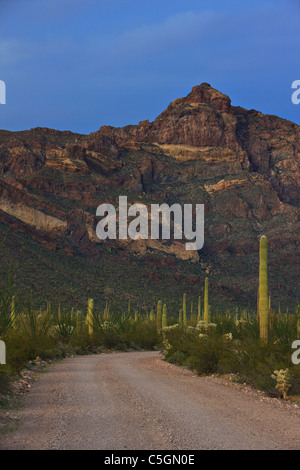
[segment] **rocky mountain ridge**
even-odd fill
[[[104,126],[89,136],[40,128],[19,132],[0,131],[0,225],[22,239],[30,240],[42,251],[41,260],[54,255],[66,257],[68,263],[97,262],[90,272],[95,281],[99,274],[96,267],[114,257],[116,266],[129,266],[138,263],[144,287],[155,294],[157,280],[194,290],[197,286],[189,279],[209,275],[220,292],[220,299],[243,299],[243,303],[254,303],[256,293],[258,240],[261,234],[267,234],[270,245],[270,293],[278,302],[282,297],[286,303],[293,304],[300,295],[299,289],[300,193],[300,126],[275,116],[264,115],[257,111],[232,106],[228,97],[205,83],[193,88],[188,97],[175,99],[153,122],[145,121],[122,128]],[[118,195],[128,195],[129,203],[203,203],[205,207],[205,246],[200,252],[187,252],[180,241],[100,241],[95,236],[96,208],[100,203],[109,202],[117,205]],[[112,296],[115,273],[99,287],[99,295],[108,298]],[[35,291],[41,291],[37,280],[31,288]],[[18,239],[15,254],[21,252]],[[161,266],[168,267],[166,274]]]

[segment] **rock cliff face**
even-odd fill
[[[40,128],[21,132],[0,131],[0,221],[2,225],[42,246],[44,250],[42,257],[47,261],[47,253],[64,253],[72,264],[84,259],[99,263],[113,257],[121,274],[124,267],[139,262],[145,276],[155,282],[178,283],[177,290],[181,287],[197,289],[197,280],[209,274],[221,299],[243,299],[243,303],[254,303],[256,294],[258,238],[264,233],[268,236],[270,244],[270,292],[276,301],[295,303],[300,296],[299,285],[300,197],[300,126],[280,118],[232,106],[229,98],[205,83],[193,88],[188,97],[176,99],[154,122],[142,121],[138,125],[121,128],[104,127],[88,136]],[[187,253],[182,242],[172,241],[101,242],[95,237],[96,207],[103,202],[118,204],[118,195],[127,194],[129,203],[205,203],[205,247],[198,253]],[[106,288],[113,290],[113,273]]]

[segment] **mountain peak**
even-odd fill
[[[191,103],[191,102],[208,104],[213,107],[213,108],[222,112],[227,112],[230,110],[231,102],[230,98],[226,95],[213,88],[212,88],[210,84],[204,82],[204,83],[193,87],[191,92],[189,94],[185,99],[185,103]]]
[[[151,123],[143,123],[139,125],[135,137],[138,141],[153,142],[164,144],[187,145],[200,147],[209,146],[228,146],[234,149],[238,147],[235,136],[235,121],[233,117],[234,111],[232,110],[230,98],[226,95],[213,88],[207,82],[193,87],[191,91],[186,97],[176,99]],[[231,115],[225,118],[225,114]]]

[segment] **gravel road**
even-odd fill
[[[161,450],[234,449],[300,449],[300,418],[291,410],[246,394],[241,391],[196,376],[190,372],[163,362],[158,352],[129,352],[77,357],[65,360],[40,377],[26,397],[19,428],[16,432],[7,435],[0,440],[0,449],[48,449]]]

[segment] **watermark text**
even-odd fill
[[[292,349],[296,349],[296,350],[292,355],[292,363],[295,365],[299,365],[300,363],[300,340],[295,340],[292,345]]]
[[[292,89],[296,90],[292,93],[292,102],[295,106],[296,105],[300,104],[300,80],[295,80],[292,84]]]
[[[119,224],[117,234],[117,212],[115,208],[112,204],[102,204],[97,208],[96,217],[103,217],[96,227],[96,234],[98,238],[102,240],[109,239],[114,240],[118,238],[124,240],[130,238],[134,240],[145,240],[149,238],[156,240],[162,239],[167,240],[171,240],[171,225],[173,228],[173,236],[175,240],[181,240],[184,238],[189,241],[185,245],[186,250],[199,250],[203,248],[204,242],[204,204],[196,204],[194,209],[192,204],[184,204],[183,207],[179,204],[174,204],[170,206],[167,204],[151,204],[150,209],[150,215],[146,205],[138,203],[131,205],[128,209],[127,200],[127,196],[119,196],[118,220]],[[128,217],[135,218],[129,222]]]
[[[5,365],[6,363],[6,346],[4,342],[0,340],[0,365]]]
[[[5,105],[6,103],[6,85],[4,81],[0,80],[0,104],[1,104]]]

